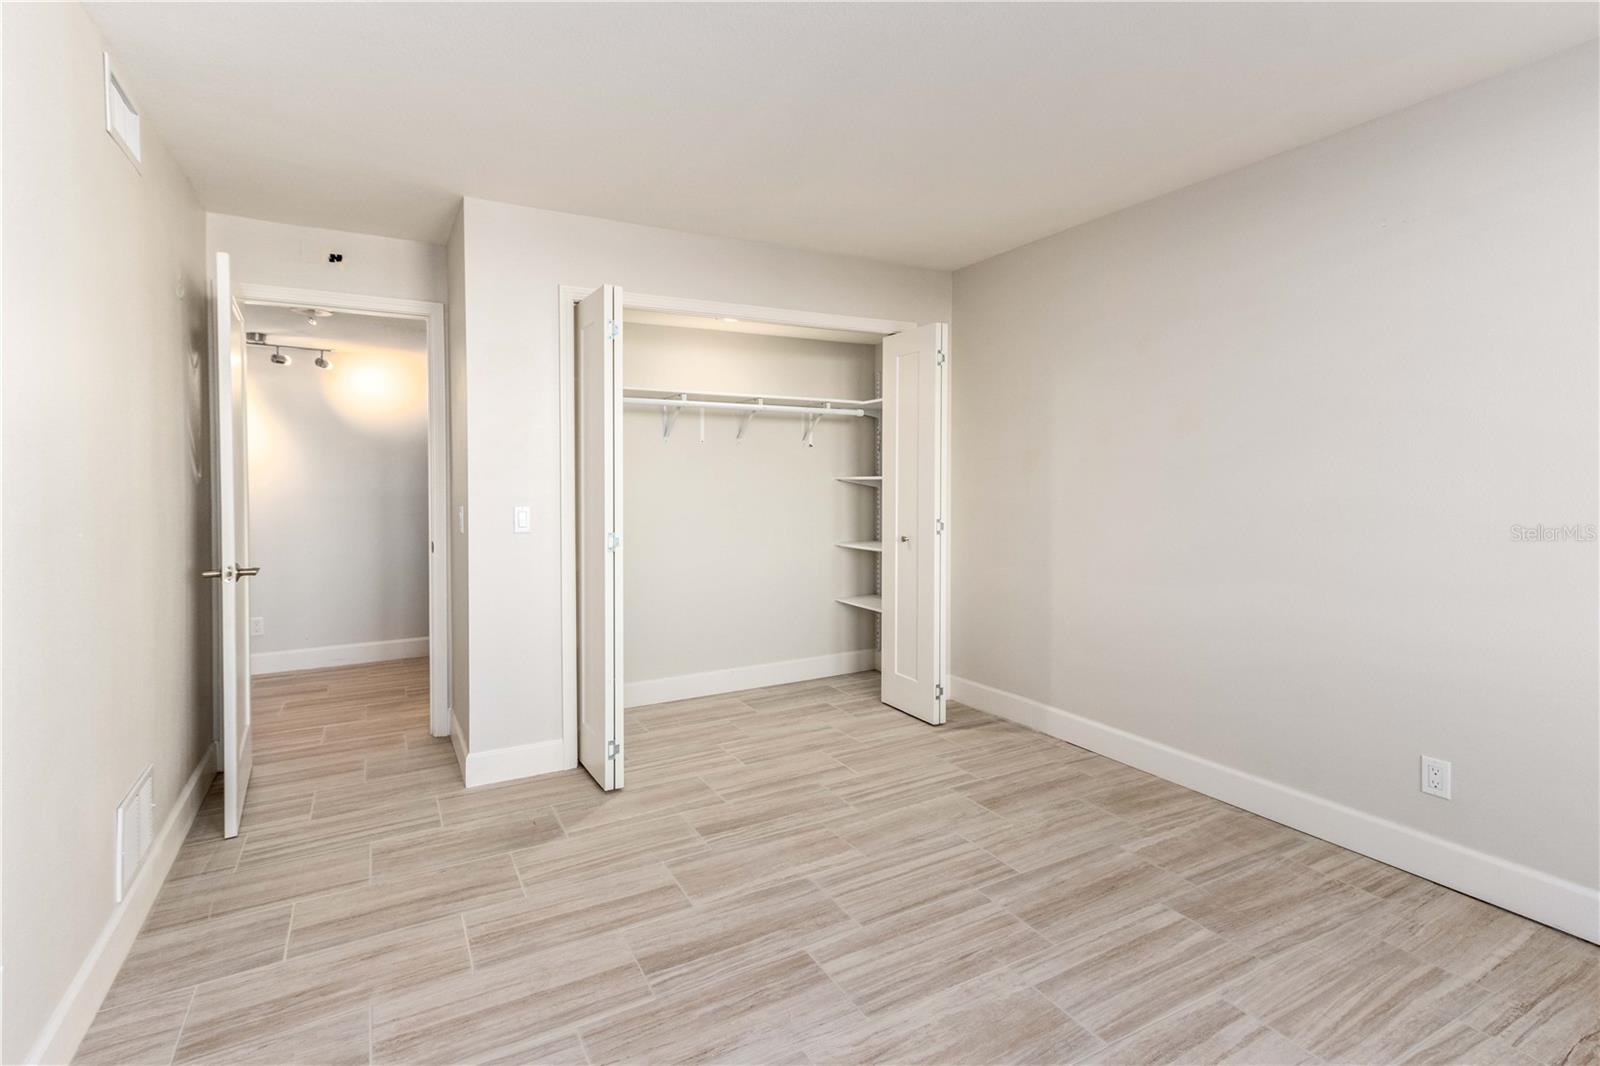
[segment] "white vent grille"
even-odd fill
[[[106,130],[137,167],[142,159],[141,124],[139,113],[113,70],[110,55],[103,54],[105,80]]]
[[[116,809],[116,901],[120,903],[125,897],[135,878],[152,843],[154,832],[154,805],[152,768],[147,766]]]

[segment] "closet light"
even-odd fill
[[[331,361],[327,358],[328,350],[321,350],[314,361],[314,365],[324,370],[331,369],[332,365]]]
[[[283,353],[280,347],[274,345],[274,350],[270,360],[273,364],[287,366],[292,364],[292,357]]]

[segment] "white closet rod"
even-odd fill
[[[791,413],[822,417],[830,416],[863,417],[867,414],[862,408],[838,408],[756,403],[668,398],[624,397],[624,405],[663,408],[669,407],[697,409],[730,410],[757,413]]]

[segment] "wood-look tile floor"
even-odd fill
[[[1074,747],[963,707],[936,730],[879,704],[874,673],[629,710],[626,791],[605,796],[579,771],[465,792],[450,745],[426,734],[426,662],[411,661],[270,677],[256,683],[257,761],[240,839],[220,839],[219,791],[214,789],[79,1054],[82,1062],[655,1062],[1560,1063],[1600,1063],[1600,948]]]

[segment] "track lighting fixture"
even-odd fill
[[[332,363],[327,357],[329,350],[320,350],[318,356],[314,361],[314,365],[324,370],[331,369]]]
[[[283,353],[281,347],[275,345],[270,360],[273,364],[287,366],[292,364],[292,357]]]

